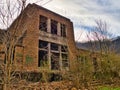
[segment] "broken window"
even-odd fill
[[[41,50],[39,50],[39,54],[38,67],[46,67],[44,66],[48,65],[48,61],[47,58],[48,60],[47,55],[47,51]]]
[[[68,50],[67,46],[62,45],[61,47],[61,51],[64,52],[68,52]]]
[[[51,69],[54,70],[59,70],[60,66],[59,61],[59,55],[61,54],[57,53],[51,53]]]
[[[51,34],[56,34],[57,36],[57,24],[58,22],[54,20],[51,20]]]
[[[48,42],[40,40],[39,41],[39,48],[46,49],[48,48]]]
[[[68,47],[64,45],[62,45],[61,48],[62,61],[62,65],[63,69],[68,69],[69,65],[68,56]]]
[[[46,67],[48,64],[48,49],[47,51],[48,47],[48,42],[40,40],[39,41],[39,52],[38,63],[38,67]]]
[[[59,45],[54,43],[51,43],[51,50],[55,50],[58,51],[59,47]]]
[[[39,41],[39,52],[38,56],[39,54],[38,59],[38,67],[44,67],[48,66],[49,63],[48,62],[49,59],[50,61],[51,70],[59,70],[60,68],[60,61],[62,65],[63,70],[64,69],[67,69],[67,71],[69,67],[68,54],[68,47],[66,45],[62,45],[60,46],[59,44],[55,43],[50,43],[46,41],[40,40]],[[50,47],[48,47],[48,44],[50,44]],[[49,51],[50,49],[50,53]]]
[[[69,66],[68,58],[68,54],[62,54],[62,67],[65,68]]]
[[[40,14],[40,23],[39,28],[42,32],[43,31],[47,32],[47,17],[41,16]]]
[[[62,37],[66,37],[66,26],[64,24],[60,24],[61,34]]]

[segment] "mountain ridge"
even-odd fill
[[[94,47],[92,46],[94,46],[95,51],[99,51],[100,49],[99,41],[93,41],[91,42],[90,41],[86,42],[82,43],[84,42],[76,42],[76,46],[81,49],[90,50]],[[119,36],[117,37],[116,37],[110,40],[106,40],[105,42],[101,42],[102,44],[106,43],[107,46],[110,47],[111,50],[114,50],[115,53],[120,54],[120,36]]]

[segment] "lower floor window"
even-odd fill
[[[60,62],[59,64],[60,58],[60,54],[58,53],[51,53],[51,69],[54,70],[59,70],[60,68]]]
[[[69,67],[68,58],[68,54],[62,54],[62,67],[64,68]]]
[[[47,65],[48,63],[47,55],[47,51],[40,50],[39,52],[39,56],[38,67],[43,67]]]
[[[38,67],[40,67],[51,66],[49,68],[52,70],[56,70],[65,69],[69,67],[68,53],[67,46],[63,47],[65,46],[57,44],[44,41],[40,42],[39,41],[39,45],[42,45],[40,43],[46,42],[48,44],[43,44],[43,46],[41,47],[39,47],[39,52],[38,56],[39,54],[38,59]],[[48,48],[44,49],[44,46]]]

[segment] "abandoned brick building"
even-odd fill
[[[15,50],[14,56],[14,60],[18,68],[21,69],[29,71],[37,71],[42,69],[53,70],[68,70],[72,69],[72,65],[76,57],[76,47],[74,39],[73,24],[69,19],[53,12],[46,9],[42,7],[35,4],[29,4],[20,15],[12,24],[9,29],[10,30],[12,31],[13,27],[15,27],[15,24],[20,17],[21,15],[21,20],[19,20],[18,31],[19,32],[26,30],[26,34],[24,38],[21,40],[20,44],[16,45]],[[4,55],[1,52],[0,59],[1,60],[2,60]]]

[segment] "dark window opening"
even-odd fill
[[[38,67],[46,67],[44,66],[48,65],[47,55],[47,51],[40,50],[39,53],[39,54]]]
[[[62,54],[62,64],[63,68],[68,67],[69,66],[68,61],[68,54]]]
[[[58,51],[59,47],[59,45],[54,43],[51,43],[51,50],[55,50]]]
[[[62,23],[60,27],[61,29],[61,35],[62,37],[66,37],[66,26],[63,24]]]
[[[64,52],[68,52],[68,47],[66,46],[61,46],[61,51]]]
[[[39,28],[42,32],[43,31],[47,32],[47,17],[41,16],[40,17],[40,23]]]
[[[67,60],[68,58],[68,54],[62,54],[62,60]]]
[[[57,36],[57,24],[58,22],[54,20],[51,20],[51,34],[56,34]]]
[[[59,70],[60,67],[59,62],[59,53],[52,53],[51,58],[51,69],[54,70]]]
[[[39,48],[47,49],[48,46],[48,42],[40,40],[39,41]]]

